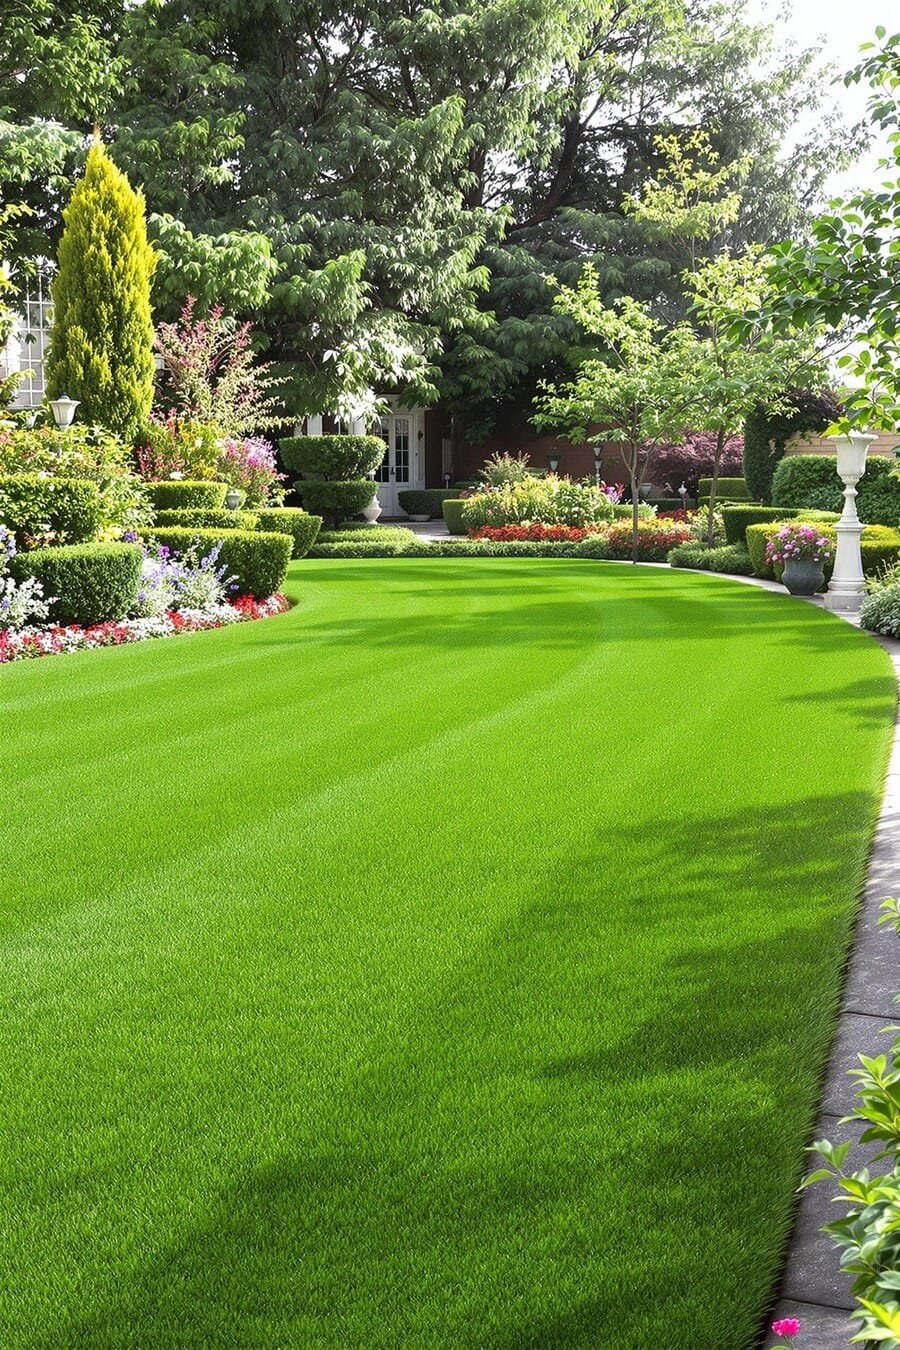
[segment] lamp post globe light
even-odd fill
[[[50,405],[56,425],[61,430],[65,430],[71,427],[75,412],[79,404],[79,400],[72,400],[66,393],[55,399],[50,401]]]
[[[856,508],[856,485],[865,472],[866,458],[869,445],[877,438],[873,435],[860,432],[851,432],[846,435],[831,436],[837,452],[837,472],[844,485],[844,504],[841,517],[836,526],[837,542],[833,573],[824,601],[825,608],[832,611],[853,612],[860,608],[865,589],[860,544],[862,526]]]
[[[549,472],[552,473],[556,473],[559,467],[561,457],[559,453],[552,453],[547,456]]]

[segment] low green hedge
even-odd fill
[[[297,559],[305,557],[318,535],[322,524],[322,518],[308,513],[299,508],[281,507],[258,509],[258,529],[265,532],[285,533],[292,538],[292,558]]]
[[[309,551],[309,556],[315,558],[369,558],[398,556],[405,553],[410,547],[418,543],[417,536],[410,530],[400,527],[367,525],[332,531],[323,531]]]
[[[727,543],[746,546],[746,530],[747,526],[785,520],[791,518],[797,513],[793,510],[761,505],[750,505],[746,506],[730,505],[721,509]]]
[[[441,505],[441,511],[450,534],[456,536],[465,536],[467,532],[466,527],[463,522],[462,513],[466,499],[451,497],[444,499]]]
[[[647,499],[646,504],[655,508],[657,512],[666,511],[680,510],[685,506],[680,497],[670,498],[661,497]]]
[[[0,476],[0,522],[14,533],[18,548],[28,548],[32,540],[40,542],[49,530],[60,544],[81,543],[93,539],[100,529],[103,519],[103,506],[99,485],[93,481],[36,474]]]
[[[377,469],[384,459],[385,443],[380,437],[361,435],[320,435],[282,438],[279,443],[282,462],[290,471],[331,482],[363,479]]]
[[[261,599],[278,591],[282,585],[292,549],[292,538],[285,533],[250,531],[153,527],[148,533],[149,538],[179,553],[189,548],[194,540],[209,547],[221,540],[222,547],[219,556],[219,564],[225,567],[227,574],[236,577],[236,594],[248,594]]]
[[[744,477],[720,477],[717,482],[716,500],[744,501],[750,499],[748,489]],[[708,499],[711,491],[712,483],[712,478],[700,478],[698,488],[699,497]]]
[[[409,515],[428,515],[430,519],[440,517],[442,512],[442,504],[444,500],[456,499],[456,493],[449,489],[421,489],[419,490],[405,490],[398,493],[398,502],[402,509]]]
[[[143,553],[137,545],[121,543],[88,543],[35,549],[18,555],[11,561],[11,570],[16,578],[34,577],[41,583],[45,597],[54,597],[50,618],[62,625],[78,624],[88,626],[125,617],[137,598]]]
[[[171,527],[254,530],[259,527],[259,515],[255,512],[221,508],[217,509],[195,507],[191,508],[160,510],[156,513],[155,524],[160,527]]]
[[[326,525],[333,528],[342,521],[356,515],[369,505],[377,489],[375,482],[367,477],[354,480],[336,481],[299,480],[294,485],[295,492],[299,495],[307,512],[322,517]]]
[[[209,509],[214,510],[223,508],[228,490],[228,483],[193,480],[166,480],[145,484],[155,511],[190,509]]]
[[[874,576],[900,559],[900,532],[884,526],[872,525],[864,527],[860,543],[863,571],[866,576]],[[782,568],[768,564],[765,558],[767,542],[777,533],[780,522],[769,524],[758,524],[749,526],[746,531],[747,546],[755,575],[769,579],[780,579]],[[831,519],[823,522],[813,518],[820,513],[799,512],[793,519],[798,520],[808,520],[819,525],[823,535],[835,541],[836,532]],[[824,567],[826,579],[830,578],[833,567],[833,560]]]
[[[667,557],[671,566],[677,568],[687,568],[728,574],[749,576],[753,574],[753,565],[747,549],[738,544],[728,544],[719,547],[707,548],[700,544],[684,544],[673,549]]]

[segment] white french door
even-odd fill
[[[398,494],[406,489],[424,486],[420,466],[421,456],[417,436],[417,418],[407,413],[392,413],[381,418],[376,432],[385,442],[384,458],[375,475],[378,486],[378,496],[384,517],[395,517],[403,514],[398,501]]]

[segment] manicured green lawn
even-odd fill
[[[234,629],[0,669],[6,873],[2,907],[0,1345],[10,1347],[468,1347],[579,1346],[669,1350],[749,1346],[765,1312],[813,1114],[895,706],[890,662],[874,642],[807,606],[715,578],[580,561],[403,560],[293,564],[289,615]]]

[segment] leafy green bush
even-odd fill
[[[881,582],[864,598],[860,610],[860,622],[862,627],[867,630],[896,638],[900,636],[900,576],[895,575]]]
[[[743,477],[719,477],[717,485],[717,500],[722,503],[726,500],[735,501],[749,500],[747,485]],[[701,500],[709,497],[711,490],[712,478],[700,478],[699,483],[699,496]]]
[[[0,474],[20,475],[38,473],[56,478],[88,480],[96,484],[100,493],[103,528],[112,531],[139,529],[152,518],[152,510],[143,484],[133,473],[129,446],[100,428],[75,425],[64,431],[47,425],[32,429],[0,430]]]
[[[103,512],[100,489],[94,481],[49,477],[37,474],[0,477],[0,521],[14,534],[19,549],[53,543],[65,544],[86,542],[96,537],[103,522]]]
[[[829,455],[786,455],[777,465],[773,478],[772,493],[774,505],[840,510],[843,502],[842,486],[836,470],[836,457]],[[867,459],[866,470],[858,485],[857,507],[860,518],[867,523],[897,527],[900,523],[900,477],[895,473],[893,461],[886,456],[872,455]]]
[[[223,508],[229,485],[223,482],[195,480],[165,480],[146,484],[155,511],[191,509],[217,510]]]
[[[194,507],[188,508],[161,510],[156,513],[155,522],[158,527],[181,526],[188,528],[205,528],[255,530],[259,525],[259,515],[255,512],[229,509],[224,507],[218,509]]]
[[[466,534],[466,526],[463,521],[463,509],[465,505],[465,499],[449,497],[444,499],[441,506],[441,510],[450,535],[461,536]]]
[[[896,562],[900,556],[900,533],[885,526],[872,525],[864,527],[860,543],[863,571],[866,576],[874,576]],[[767,542],[777,533],[780,521],[770,524],[757,524],[746,527],[746,539],[754,574],[767,579],[780,579],[782,568],[767,563],[765,555]],[[833,513],[807,512],[796,512],[792,519],[797,522],[808,521],[820,524],[822,536],[836,540],[836,533],[833,522]],[[825,577],[829,578],[833,569],[833,560],[825,564]]]
[[[318,558],[354,558],[399,556],[419,541],[413,531],[401,527],[381,526],[374,525],[336,530],[323,531],[309,551],[308,556]]]
[[[359,513],[371,502],[376,490],[376,485],[372,479],[365,478],[351,481],[333,481],[299,480],[294,486],[303,503],[304,509],[309,513],[321,516],[328,526],[335,527],[342,521]]]
[[[402,509],[409,515],[427,515],[431,518],[440,517],[443,500],[454,498],[454,491],[447,489],[422,489],[420,490],[405,490],[398,493],[398,502]]]
[[[749,525],[767,523],[789,519],[795,514],[795,510],[769,506],[740,506],[733,505],[722,508],[722,516],[727,544],[746,545],[746,530]]]
[[[78,624],[88,626],[125,617],[137,598],[143,553],[136,545],[119,543],[107,544],[87,543],[37,549],[17,555],[10,563],[10,570],[20,581],[30,576],[40,582],[45,597],[53,599],[49,615],[60,625]]]
[[[612,505],[612,515],[614,520],[625,519],[630,521],[632,517],[632,505],[629,501]],[[638,507],[638,517],[645,520],[656,518],[656,509],[651,503],[640,503]]]
[[[754,574],[749,552],[739,544],[727,544],[720,547],[706,548],[699,544],[685,544],[677,547],[669,553],[668,560],[671,566],[677,568],[685,568],[737,575],[748,576]]]
[[[279,445],[282,460],[288,470],[328,482],[359,480],[374,472],[382,462],[385,454],[385,443],[380,437],[360,435],[323,435],[281,438]]]
[[[747,416],[744,431],[743,467],[750,497],[764,503],[772,502],[772,484],[775,468],[784,455],[787,440],[797,432],[822,432],[841,415],[843,405],[828,391],[792,389],[786,392],[787,406],[776,414],[760,405]]]
[[[461,512],[463,524],[470,530],[487,525],[494,527],[525,522],[540,522],[546,524],[561,524],[583,528],[612,519],[612,504],[608,496],[596,486],[574,483],[569,479],[548,475],[543,478],[528,477],[503,484],[492,491],[479,493],[465,500]]]
[[[322,523],[321,517],[309,514],[298,508],[283,507],[277,508],[262,509],[258,511],[258,529],[265,532],[274,532],[288,534],[292,540],[292,558],[297,559],[304,557],[318,536]]]
[[[154,527],[147,533],[150,538],[178,553],[186,551],[195,539],[202,545],[212,545],[218,541],[222,544],[218,563],[226,569],[226,575],[234,575],[236,579],[236,593],[250,595],[262,599],[278,591],[282,585],[292,549],[292,538],[285,533],[210,529],[162,528]]]

